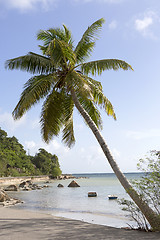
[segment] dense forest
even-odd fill
[[[33,156],[27,155],[25,150],[23,146],[19,143],[16,137],[8,137],[6,132],[0,128],[0,177],[5,176],[3,177],[10,176],[28,176],[26,175],[32,176],[45,175],[49,175],[52,177],[56,177],[62,174],[59,163],[58,158],[55,154],[53,156],[50,152],[49,154],[45,149],[40,148],[38,152]]]

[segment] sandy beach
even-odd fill
[[[121,239],[134,240],[141,239],[156,240],[160,239],[160,233],[149,233],[132,230],[127,230],[87,223],[80,221],[63,218],[57,217],[44,213],[34,212],[16,209],[12,207],[4,207],[0,206],[0,240],[27,240],[31,239],[36,240],[52,240],[54,239],[59,240],[64,239],[83,240],[96,239],[94,240],[111,239],[116,239],[123,240]]]

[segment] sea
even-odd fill
[[[37,211],[52,214],[50,215],[61,217],[78,220],[94,224],[105,225],[119,228],[124,227],[130,226],[135,227],[135,224],[125,211],[122,210],[122,206],[118,202],[118,200],[123,198],[130,200],[130,198],[121,185],[116,177],[114,173],[97,173],[93,174],[73,174],[75,177],[75,181],[81,186],[76,188],[69,188],[68,185],[74,179],[59,180],[55,180],[46,184],[50,187],[40,190],[26,191],[13,192],[12,196],[17,198],[23,201],[23,204],[19,204],[13,207],[16,208],[23,209],[33,211]],[[141,178],[145,173],[126,173],[125,175],[128,180],[137,179]],[[119,196],[117,200],[109,200],[107,195],[114,195]],[[88,197],[88,192],[92,192],[92,191],[97,193],[97,197]],[[63,184],[64,188],[59,188],[56,186],[60,183]],[[38,183],[39,185],[43,185],[43,183]]]

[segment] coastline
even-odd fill
[[[18,184],[22,182],[23,181],[31,180],[35,182],[35,181],[39,182],[40,181],[45,181],[50,180],[49,176],[45,175],[47,176],[44,175],[42,176],[27,176],[11,177],[0,177],[0,186],[3,185]]]
[[[88,239],[86,240],[109,239],[115,239],[120,240],[125,239],[129,240],[142,239],[154,240],[159,239],[160,233],[142,232],[143,231],[121,229],[105,226],[94,224],[92,224],[77,220],[68,219],[60,217],[56,217],[46,213],[34,212],[24,210],[20,209],[14,209],[14,207],[0,207],[0,239],[12,240],[19,239],[27,240],[30,239],[39,240],[43,239],[48,240],[54,239],[59,240],[66,239],[81,240]]]

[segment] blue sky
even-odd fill
[[[32,109],[20,120],[15,122],[12,118],[12,112],[18,101],[24,84],[32,75],[17,70],[11,71],[4,69],[4,63],[8,59],[24,55],[31,51],[39,53],[38,44],[41,44],[36,39],[37,32],[41,29],[48,29],[52,27],[61,27],[63,23],[71,30],[76,44],[88,26],[98,19],[103,17],[106,21],[103,27],[92,56],[89,60],[96,60],[106,58],[115,58],[124,60],[133,66],[134,71],[106,71],[101,76],[95,78],[102,82],[105,94],[113,104],[117,117],[117,122],[107,116],[102,111],[103,125],[103,129],[102,134],[106,141],[120,167],[123,172],[132,172],[137,170],[136,165],[139,158],[143,158],[150,150],[159,150],[160,136],[160,96],[159,92],[160,86],[160,63],[159,59],[160,47],[160,0],[154,0],[69,0],[0,0],[0,25],[1,33],[0,44],[1,48],[0,67],[0,79],[1,83],[0,92],[0,127],[8,132],[8,136],[16,136],[28,152],[33,155],[37,152],[39,148],[44,148],[49,152],[57,154],[62,169],[64,173],[96,172],[112,172],[112,171],[94,137],[76,110],[75,113],[75,124],[76,144],[71,150],[66,148],[61,142],[61,138],[54,138],[48,146],[43,142],[40,132],[39,119],[41,108],[41,103]]]

